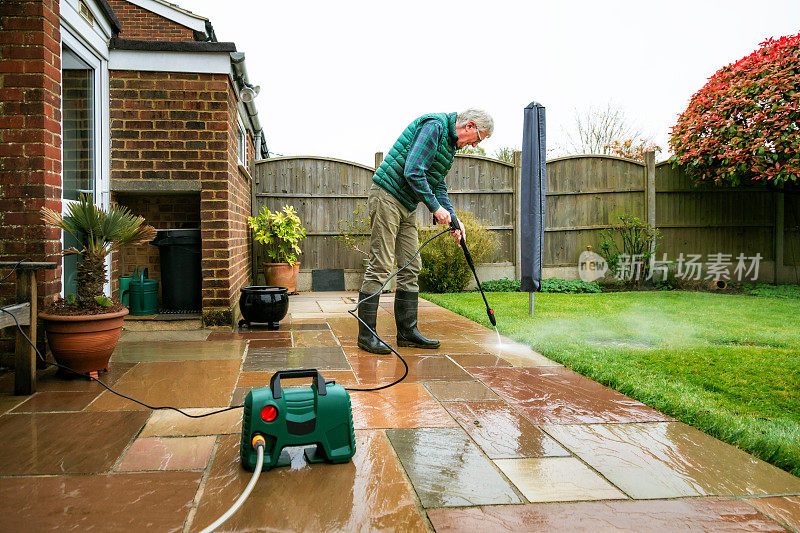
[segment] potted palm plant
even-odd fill
[[[68,206],[66,216],[44,207],[41,211],[42,219],[45,223],[59,228],[73,236],[82,248],[70,248],[63,250],[62,255],[78,254],[83,258],[77,265],[77,289],[75,295],[70,294],[47,307],[39,316],[43,320],[49,345],[57,362],[78,372],[95,372],[105,368],[119,338],[124,316],[128,314],[128,310],[118,301],[114,301],[104,294],[103,288],[106,282],[105,258],[110,254],[126,244],[144,244],[154,239],[156,235],[154,228],[145,224],[142,217],[133,215],[126,207],[114,205],[107,211],[95,205],[89,195],[81,195],[78,201]]]
[[[253,232],[254,240],[264,245],[266,255],[274,262],[267,262],[263,263],[266,285],[286,287],[290,293],[296,292],[297,281],[300,263],[297,257],[301,252],[299,242],[306,237],[306,232],[293,206],[286,205],[281,211],[271,212],[265,205],[256,217],[248,217],[248,222]]]

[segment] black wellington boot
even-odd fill
[[[358,317],[362,320],[374,331],[376,331],[377,316],[380,294],[373,297],[366,301],[362,302],[370,294],[359,292],[359,300],[360,304],[358,308]],[[366,351],[377,354],[388,354],[392,351],[373,334],[359,321],[358,347]]]
[[[429,339],[423,336],[417,329],[418,303],[418,293],[397,290],[395,294],[394,307],[395,317],[397,328],[397,341],[399,346],[404,347],[414,347],[428,349],[437,349],[440,345],[440,341],[433,339]]]

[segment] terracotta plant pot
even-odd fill
[[[267,286],[286,287],[289,293],[293,293],[297,292],[297,281],[299,273],[300,262],[295,263],[294,267],[284,262],[285,263],[263,263],[264,274]]]
[[[97,371],[105,369],[118,341],[123,323],[123,318],[130,311],[126,308],[121,311],[97,315],[82,315],[70,316],[50,314],[43,312],[38,315],[44,322],[48,343],[56,361],[60,364],[82,373]]]

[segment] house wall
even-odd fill
[[[124,0],[108,0],[123,29],[119,34],[119,38],[165,41],[194,41],[193,30]]]
[[[196,222],[186,210],[172,211],[188,215],[165,217],[162,211],[176,196],[159,191],[159,182],[172,185],[181,180],[196,184],[200,191],[197,197],[202,241],[202,296],[203,310],[207,324],[231,324],[235,318],[239,290],[249,279],[251,253],[245,217],[250,215],[251,184],[249,172],[239,170],[236,153],[237,114],[235,93],[227,74],[209,74],[121,71],[111,71],[111,179],[148,180],[153,190],[147,195],[116,194],[117,201],[143,216],[158,229],[181,228],[185,222]],[[121,253],[116,271],[126,274],[136,266],[132,261],[157,262],[157,250],[140,250]],[[251,137],[248,149],[251,162],[254,151]],[[150,268],[151,277],[155,277],[157,270]]]
[[[59,10],[59,0],[0,1],[0,130],[0,256],[3,260],[10,261],[28,258],[34,261],[60,261],[60,231],[42,225],[39,212],[45,206],[61,212],[61,135],[60,92],[61,76]],[[37,273],[40,304],[53,299],[60,291],[61,268]],[[14,299],[14,276],[0,286],[0,305]]]

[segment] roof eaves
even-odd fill
[[[115,38],[110,39],[109,49],[116,50],[130,50],[153,51],[178,52],[236,52],[235,43],[231,42],[186,41],[162,41],[123,39]]]

